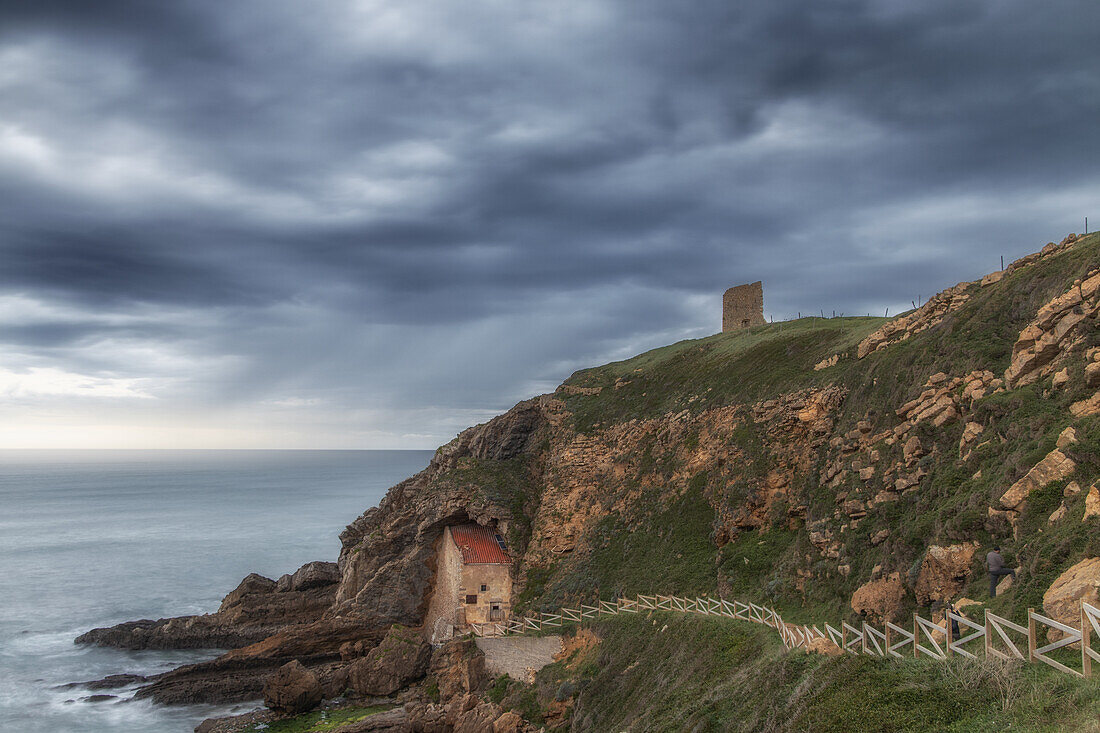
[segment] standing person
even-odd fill
[[[986,559],[990,580],[990,597],[996,597],[996,588],[999,578],[1005,575],[1011,575],[1015,580],[1016,574],[1015,570],[1004,568],[1004,560],[1000,552],[999,546],[994,546],[991,552],[988,553]]]

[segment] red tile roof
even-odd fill
[[[451,527],[451,533],[455,543],[462,553],[464,564],[510,564],[510,559],[504,547],[503,538],[498,541],[499,535],[495,535],[486,527],[474,524]]]

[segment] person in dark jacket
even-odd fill
[[[987,554],[986,562],[990,578],[990,597],[996,597],[996,587],[1000,578],[1006,575],[1011,575],[1015,580],[1016,574],[1014,569],[1004,567],[1004,560],[1000,552],[999,546],[994,546],[991,552]]]

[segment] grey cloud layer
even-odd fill
[[[764,278],[768,311],[781,318],[800,311],[877,312],[995,268],[998,255],[1016,256],[1077,225],[1100,194],[1095,123],[1100,96],[1100,50],[1092,40],[1100,10],[1093,2],[900,2],[498,3],[68,2],[0,3],[0,292],[40,303],[36,311],[0,310],[0,336],[9,369],[37,364],[122,377],[156,377],[163,410],[219,404],[292,406],[321,424],[346,426],[348,410],[384,409],[390,425],[369,428],[444,437],[458,415],[498,409],[588,363],[718,328],[717,295],[731,283]],[[80,314],[139,316],[134,324]]]

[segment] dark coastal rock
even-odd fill
[[[423,677],[429,668],[432,652],[431,647],[416,630],[398,626],[394,626],[382,641],[364,657],[358,658],[336,677],[337,684],[346,677],[346,687],[361,695],[388,695]]]
[[[183,704],[237,702],[261,698],[265,679],[281,666],[292,660],[297,660],[316,674],[323,687],[330,687],[337,670],[342,667],[339,650],[342,644],[363,640],[373,646],[381,640],[384,632],[365,628],[359,619],[326,619],[315,623],[290,626],[258,643],[230,651],[213,660],[184,666],[150,679],[150,683],[138,689],[135,696],[166,704]]]
[[[109,675],[101,679],[83,682],[75,682],[57,686],[53,689],[70,689],[79,688],[91,690],[116,689],[134,684],[146,682],[147,678],[143,676],[134,674],[115,674]]]
[[[286,574],[280,577],[276,584],[277,592],[304,591],[335,584],[340,581],[340,572],[337,563],[331,562],[313,561],[302,566],[292,574]]]
[[[331,567],[310,568],[311,565],[335,567],[333,563],[309,563],[294,574],[302,573],[301,589],[277,592],[277,582],[253,573],[242,580],[238,587],[226,595],[216,613],[163,619],[131,621],[111,627],[94,629],[78,637],[76,643],[131,649],[188,649],[192,648],[235,649],[258,642],[288,626],[313,622],[322,617],[332,603],[337,587]]]
[[[441,699],[445,701],[464,696],[480,689],[487,679],[484,654],[474,641],[467,639],[454,639],[433,652],[430,669],[438,684]]]
[[[80,702],[88,702],[92,703],[105,702],[118,699],[118,696],[107,694],[98,694],[80,698]]]
[[[447,525],[470,521],[495,525],[507,535],[509,524],[519,519],[513,502],[491,496],[463,478],[458,469],[470,460],[507,460],[537,449],[534,434],[548,423],[539,399],[523,402],[505,414],[464,432],[437,452],[426,470],[392,488],[378,506],[366,512],[341,534],[342,548],[339,563],[309,563],[276,581],[252,573],[225,597],[217,612],[206,615],[131,622],[86,633],[77,642],[133,649],[206,648],[231,649],[216,659],[183,667],[152,677],[134,695],[165,704],[226,703],[260,699],[266,678],[293,659],[314,673],[323,689],[335,695],[346,682],[335,677],[349,666],[341,657],[366,660],[393,624],[416,627],[422,623],[433,576],[434,545]],[[380,690],[403,684],[423,673],[430,657],[419,643],[410,649],[408,668],[390,672],[361,663],[356,675],[362,689]],[[456,692],[481,684],[483,669],[455,660],[449,677]],[[520,462],[520,472],[536,471]],[[509,549],[522,555],[523,545]],[[525,481],[521,472],[513,480]]]
[[[295,659],[281,667],[265,681],[263,692],[264,705],[275,711],[297,714],[311,710],[321,702],[323,695],[320,682],[313,673]]]

